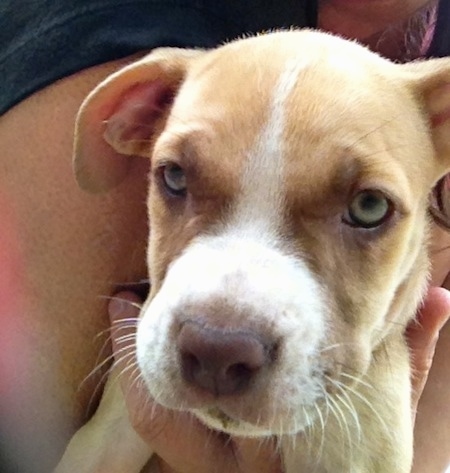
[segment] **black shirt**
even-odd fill
[[[0,0],[0,115],[29,95],[61,78],[88,67],[130,55],[138,51],[163,46],[196,47],[212,47],[243,34],[291,26],[315,27],[317,18],[317,0],[50,0]],[[436,30],[427,56],[432,57],[450,56],[450,0],[440,0]]]
[[[316,26],[316,0],[106,0],[0,0],[0,115],[29,95],[61,78],[88,67],[130,55],[138,51],[163,46],[194,47],[212,47],[243,34],[290,26]]]

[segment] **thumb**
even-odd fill
[[[417,319],[411,323],[407,330],[406,336],[411,351],[412,371],[413,405],[415,409],[424,387],[430,370],[436,346],[439,336],[439,332],[449,318],[450,312],[450,292],[444,288],[438,287],[430,287],[418,314]]]

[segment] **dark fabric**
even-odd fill
[[[129,55],[138,51],[161,46],[210,47],[248,32],[254,32],[289,26],[315,26],[316,16],[316,0],[104,0],[0,0],[0,115],[18,102],[39,89],[61,78],[85,68]]]
[[[443,57],[450,56],[450,0],[440,0],[436,27],[435,33],[427,55],[429,57]]]

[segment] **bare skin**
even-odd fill
[[[57,461],[70,436],[89,418],[89,401],[101,376],[91,376],[86,384],[82,382],[95,366],[104,338],[96,336],[109,327],[107,301],[98,295],[112,296],[118,290],[117,285],[145,278],[144,248],[147,231],[145,221],[145,161],[136,161],[129,177],[122,185],[105,195],[93,196],[80,192],[73,179],[71,165],[72,135],[74,118],[83,98],[103,78],[124,62],[116,61],[78,73],[37,93],[0,118],[0,204],[2,208],[2,232],[0,239],[1,274],[9,276],[0,280],[0,320],[5,329],[0,334],[2,356],[0,360],[0,415],[7,437],[19,437],[20,443],[8,447],[20,451],[18,470],[24,473],[48,472]],[[251,441],[224,439],[192,423],[192,436],[174,435],[186,420],[161,410],[150,425],[137,417],[130,398],[130,416],[137,429],[164,460],[161,464],[165,473],[213,472],[280,473],[279,461],[270,446],[261,447]],[[418,408],[416,436],[416,473],[440,473],[449,460],[450,442],[450,382],[445,362],[450,352],[450,327],[448,323],[442,331],[430,377]],[[321,5],[321,24],[326,28],[336,30],[332,25],[342,24],[342,32],[352,37],[369,34],[383,27],[390,11],[389,21],[422,5],[424,1],[388,0],[372,0],[365,16],[357,1],[331,0]],[[437,330],[450,312],[450,298],[446,292],[431,293],[423,312],[423,332],[414,331],[412,339],[418,348],[417,369],[423,373],[416,381],[419,391],[427,371]],[[440,249],[450,246],[450,237],[440,232],[434,240],[434,284],[449,287],[450,251]],[[133,314],[133,306],[127,305],[118,314]],[[362,20],[368,29],[357,31],[352,29]],[[164,426],[163,433],[155,436],[155,425]],[[376,7],[384,13],[375,22]],[[118,317],[117,307],[111,306],[112,316]],[[9,369],[10,359],[15,361],[14,370]]]
[[[448,361],[450,356],[450,322],[447,322],[440,331],[433,330],[437,342],[436,351],[433,358],[433,351],[429,352],[428,364],[426,358],[422,371],[426,372],[427,368],[431,368],[425,388],[422,394],[418,408],[415,427],[415,461],[412,473],[441,473],[450,465],[450,377]],[[434,267],[432,277],[432,285],[442,286],[450,290],[450,234],[436,227],[432,248],[432,254],[434,254]],[[435,298],[427,307],[430,311],[430,320],[437,319],[445,321],[450,312],[450,306],[440,299]],[[450,302],[449,293],[439,295]],[[433,309],[433,303],[438,304],[438,309]],[[433,328],[439,329],[442,322]],[[427,320],[421,323],[425,327]],[[441,310],[441,314],[436,313]],[[424,314],[425,319],[428,314]]]
[[[267,441],[262,444],[256,440],[232,438],[212,432],[186,413],[175,413],[141,400],[149,398],[143,387],[135,382],[135,378],[126,367],[133,362],[132,347],[120,341],[134,333],[135,326],[121,326],[120,321],[124,319],[133,319],[138,317],[140,300],[134,293],[124,292],[116,295],[109,305],[113,327],[121,327],[113,331],[113,341],[115,353],[120,353],[115,369],[122,373],[120,377],[123,389],[126,394],[131,422],[135,429],[152,447],[160,458],[159,463],[163,473],[227,473],[231,471],[238,471],[244,473],[281,473],[282,467],[273,443]],[[419,317],[422,323],[412,325],[407,333],[414,359],[413,398],[413,405],[416,409],[426,382],[439,332],[445,322],[450,311],[450,293],[443,288],[433,287],[429,292],[427,299]],[[427,469],[415,467],[417,472],[441,472],[445,466],[440,469],[430,469],[429,459],[426,451],[424,460],[418,458]]]
[[[107,300],[99,296],[113,294],[117,283],[138,280],[146,275],[144,249],[146,232],[145,193],[145,162],[138,162],[128,182],[107,195],[93,196],[80,191],[73,177],[71,162],[74,118],[81,102],[94,85],[122,63],[117,62],[88,70],[48,87],[18,105],[0,118],[0,199],[2,207],[2,237],[0,243],[1,273],[10,284],[8,297],[0,297],[0,320],[9,330],[0,334],[1,341],[17,340],[7,345],[3,343],[0,366],[1,390],[8,388],[7,397],[0,396],[1,427],[10,438],[19,437],[20,465],[15,471],[48,473],[57,461],[71,435],[88,419],[89,401],[99,380],[98,376],[90,377],[87,383],[81,383],[95,366],[106,336],[97,336],[109,326]],[[14,370],[6,371],[9,359],[14,360]]]

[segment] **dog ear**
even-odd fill
[[[80,187],[91,192],[102,192],[116,186],[126,177],[130,163],[129,155],[150,156],[155,135],[166,118],[173,99],[188,70],[190,62],[204,52],[172,48],[156,49],[154,52],[111,75],[93,90],[82,104],[76,120],[74,150],[74,165],[75,175]]]
[[[443,58],[417,62],[401,66],[407,70],[408,74],[412,74],[413,86],[418,93],[421,101],[424,105],[425,111],[429,119],[430,128],[436,152],[436,158],[439,164],[439,172],[444,173],[449,172],[450,168],[450,58]]]

